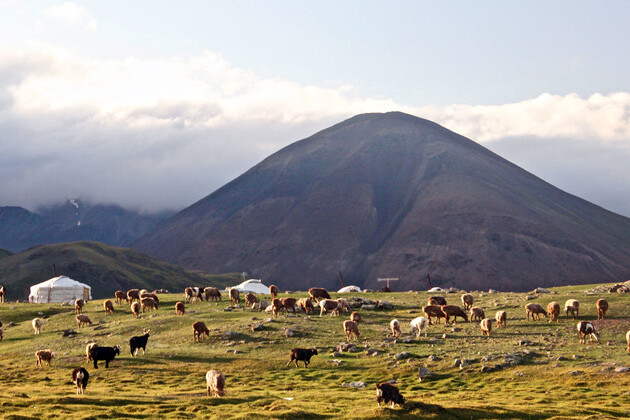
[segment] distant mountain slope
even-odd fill
[[[97,299],[112,296],[117,289],[127,290],[134,287],[151,289],[164,288],[173,291],[183,291],[184,287],[193,285],[204,286],[212,284],[202,274],[189,272],[131,249],[115,247],[95,242],[76,242],[60,244],[39,246],[23,252],[0,259],[0,284],[7,286],[10,299],[27,299],[30,286],[53,277],[52,265],[55,264],[58,273],[68,276],[91,286],[93,298]]]
[[[13,253],[9,251],[2,249],[0,249],[0,258],[6,257],[12,255],[13,255]]]
[[[399,277],[401,281],[392,285],[399,290],[426,288],[428,272],[436,285],[452,285],[467,289],[525,290],[540,285],[560,285],[622,280],[630,278],[630,220],[563,192],[472,141],[427,120],[400,113],[359,115],[278,151],[230,183],[181,212],[141,238],[135,247],[181,266],[215,272],[246,271],[288,289],[302,289],[316,285],[337,288],[339,269],[348,283],[378,289],[377,277]]]
[[[18,207],[0,207],[0,248],[5,248],[14,252],[18,252],[35,245],[86,240],[97,241],[117,246],[125,246],[130,244],[144,233],[173,214],[169,212],[156,215],[144,215],[115,206],[93,205],[77,200],[70,200],[60,205],[40,209],[37,213],[32,213],[25,209]]]

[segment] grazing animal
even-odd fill
[[[135,300],[140,301],[140,291],[137,289],[131,289],[127,291],[127,300],[130,304],[131,303]]]
[[[307,315],[311,312],[315,311],[312,301],[310,298],[302,298],[298,300],[298,307],[304,311]]]
[[[90,349],[90,357],[93,361],[95,369],[98,369],[98,361],[105,361],[107,369],[109,365],[109,362],[113,360],[117,356],[115,355],[120,355],[120,346],[107,347],[95,346]]]
[[[6,290],[4,286],[0,286],[0,303],[4,303],[5,302]]]
[[[470,310],[470,319],[471,321],[476,320],[483,320],[485,317],[485,313],[483,309],[478,307],[472,307]]]
[[[320,315],[321,317],[324,313],[331,312],[331,316],[335,315],[339,316],[340,315],[340,311],[339,302],[336,300],[328,299],[324,299],[318,302],[318,303],[320,307]]]
[[[158,310],[158,304],[153,298],[147,297],[143,297],[145,298],[141,298],[141,304],[143,314],[146,308]]]
[[[115,297],[117,305],[118,304],[122,304],[122,301],[129,303],[129,301],[126,293],[121,290],[119,290],[115,292]]]
[[[194,341],[198,342],[203,341],[204,337],[204,335],[209,338],[209,331],[207,327],[204,322],[200,321],[195,321],[192,325],[194,340]]]
[[[457,317],[461,317],[468,323],[468,315],[459,307],[455,305],[445,305],[440,307],[445,317],[445,321],[448,326],[449,322],[449,318],[452,317],[455,325]]]
[[[114,306],[111,300],[107,299],[109,300],[105,300],[103,306],[104,304],[104,308],[106,315],[108,315],[113,314],[114,310]]]
[[[439,322],[440,318],[445,318],[445,314],[442,311],[440,306],[432,305],[428,305],[423,307],[422,308],[423,313],[424,312],[427,317],[429,321],[429,325],[431,325],[431,318],[434,317],[436,318],[436,324],[437,324],[441,323]]]
[[[532,319],[532,320],[536,320],[540,319],[540,316],[544,316],[545,318],[547,317],[547,313],[540,304],[532,303],[530,303],[526,305],[525,304],[526,314],[526,315],[528,321],[531,313]]]
[[[185,313],[185,307],[184,303],[180,302],[177,302],[175,305],[175,310],[177,315],[184,315]]]
[[[337,299],[337,300],[339,304],[339,308],[344,312],[349,313],[352,311],[352,308],[347,300],[348,299],[342,298]]]
[[[377,401],[379,408],[383,402],[385,405],[390,404],[392,409],[394,408],[395,404],[402,406],[405,402],[405,398],[400,393],[397,387],[387,382],[383,382],[376,385],[377,391],[376,389]]]
[[[275,318],[276,316],[277,318],[278,313],[283,311],[285,309],[284,306],[279,298],[274,298],[272,301],[272,312]]]
[[[344,320],[343,324],[344,331],[349,342],[351,340],[351,336],[354,336],[356,340],[358,340],[360,335],[357,323],[353,321],[349,320]]]
[[[270,285],[269,288],[270,295],[272,296],[272,299],[277,297],[279,291],[278,287],[274,285]]]
[[[547,311],[549,316],[549,320],[548,322],[550,323],[554,321],[559,322],[560,306],[558,302],[552,301],[547,306]]]
[[[32,321],[32,326],[34,330],[34,334],[37,335],[41,333],[42,320],[39,318],[34,318]]]
[[[576,319],[579,315],[579,301],[578,301],[574,299],[570,299],[565,302],[565,309],[564,307],[566,314],[567,318],[570,311],[572,314],[573,319]]]
[[[492,320],[488,318],[483,318],[480,323],[480,327],[482,331],[482,335],[487,335],[489,336],[492,330]]]
[[[204,296],[207,301],[211,301],[209,300],[216,301],[220,301],[222,300],[222,296],[218,288],[214,287],[205,287],[203,291]]]
[[[224,375],[220,372],[216,370],[211,370],[206,373],[207,391],[207,396],[219,397],[223,397],[226,393],[224,389],[225,387],[225,379]]]
[[[89,378],[89,374],[87,370],[82,366],[74,369],[72,373],[72,381],[77,387],[77,395],[84,394],[87,387]]]
[[[47,350],[39,350],[35,352],[35,355],[37,359],[36,364],[36,366],[43,367],[43,363],[41,362],[46,362],[47,365],[50,366],[52,359],[56,357],[56,353],[49,349],[45,349]]]
[[[158,296],[154,293],[151,293],[145,292],[140,294],[141,302],[143,298],[150,298],[154,300],[155,302],[159,304],[159,300]]]
[[[138,318],[139,317],[141,308],[140,303],[136,302],[133,302],[130,307],[134,318]]]
[[[587,321],[580,321],[577,325],[578,334],[581,344],[585,344],[587,335],[589,338],[589,342],[595,339],[595,341],[599,343],[599,333],[595,329],[592,323]]]
[[[598,314],[598,320],[601,319],[605,319],[605,315],[609,307],[608,302],[604,299],[600,299],[596,302],[596,306]]]
[[[394,337],[399,337],[399,336],[401,332],[400,327],[400,323],[397,319],[393,319],[390,323],[389,325],[390,329],[391,332]]]
[[[627,346],[627,351],[630,352],[630,330],[629,330],[626,335]]]
[[[80,314],[82,313],[82,309],[85,303],[83,300],[84,299],[76,299],[75,304],[75,314]]]
[[[91,326],[92,324],[92,322],[87,315],[81,314],[77,315],[76,314],[77,327],[87,326]]]
[[[506,311],[497,311],[495,315],[495,319],[497,323],[497,328],[505,328],[506,326],[507,315]]]
[[[86,346],[86,357],[87,361],[92,361],[91,354],[92,347],[93,348],[97,346],[97,343],[91,342],[93,343],[88,343]]]
[[[245,305],[250,307],[253,309],[254,306],[257,301],[256,295],[248,292],[248,293],[245,294]]]
[[[135,336],[131,338],[129,343],[130,345],[130,349],[132,357],[135,357],[141,348],[143,351],[143,356],[145,353],[146,347],[150,333],[150,329],[144,331],[145,334],[141,336]]]
[[[286,366],[287,368],[294,361],[297,368],[298,366],[299,368],[298,361],[304,361],[304,367],[306,368],[310,362],[310,360],[313,355],[318,355],[318,352],[316,348],[306,349],[298,348],[294,348],[291,352],[290,359]]]
[[[281,299],[281,302],[284,308],[286,309],[287,313],[288,313],[290,309],[295,315],[296,311],[296,305],[297,303],[295,298],[286,297]]]
[[[432,296],[428,298],[428,302],[427,305],[438,306],[448,305],[447,304],[447,302],[445,298],[441,296]]]
[[[240,305],[240,293],[238,289],[232,288],[229,291],[230,299],[232,304],[236,305]]]
[[[426,338],[427,336],[427,331],[429,323],[428,319],[424,317],[418,317],[416,318],[415,318],[410,322],[411,332],[416,334],[416,338],[417,336],[418,338],[423,330]]]
[[[473,302],[474,302],[474,298],[472,294],[467,293],[462,295],[461,296],[461,300],[464,307],[464,309],[468,309],[472,308]]]
[[[3,337],[2,327],[2,323],[0,321],[0,341],[2,341]]]
[[[350,316],[350,320],[351,320],[358,324],[357,325],[361,322],[362,318],[360,314],[357,312],[352,312]]]
[[[186,287],[184,291],[185,302],[188,303],[194,302],[195,298],[193,290],[191,287]]]
[[[323,299],[331,299],[331,298],[328,292],[323,288],[310,288],[308,291],[311,298],[317,302],[318,302]]]

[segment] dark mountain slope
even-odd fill
[[[316,285],[336,288],[340,269],[348,282],[374,288],[378,277],[400,277],[399,289],[426,287],[425,276],[430,273],[434,282],[466,288],[490,288],[521,290],[544,285],[620,280],[630,276],[630,220],[557,189],[474,142],[431,122],[401,113],[359,115],[287,147],[268,158],[228,184],[145,235],[135,245],[141,250],[186,267],[216,272],[247,271],[291,290]]]

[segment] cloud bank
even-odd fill
[[[603,193],[609,183],[615,195],[629,192],[630,170],[619,162],[630,155],[630,93],[596,94],[586,98],[546,94],[516,103],[488,106],[463,105],[410,107],[386,98],[366,97],[348,84],[329,87],[304,85],[238,68],[212,52],[161,59],[130,57],[113,60],[94,60],[50,44],[34,43],[19,49],[0,46],[0,205],[20,205],[31,209],[73,196],[148,211],[182,208],[203,197],[280,148],[353,115],[365,112],[403,111],[438,122],[452,130],[480,142],[509,159],[562,188],[630,216],[630,206]],[[84,17],[75,22],[91,22]]]

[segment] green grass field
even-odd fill
[[[229,302],[188,304],[185,316],[175,316],[174,304],[182,295],[160,295],[160,309],[134,320],[127,305],[117,306],[115,315],[105,316],[101,301],[88,302],[84,311],[94,322],[94,326],[77,329],[72,307],[51,304],[0,304],[0,319],[4,325],[4,340],[0,344],[0,417],[5,418],[197,418],[454,418],[591,419],[630,417],[630,373],[615,372],[618,367],[630,366],[630,354],[626,351],[625,334],[630,328],[630,296],[604,293],[586,295],[593,285],[550,289],[558,294],[544,294],[532,301],[544,305],[554,299],[563,306],[565,299],[576,298],[581,302],[580,320],[596,320],[595,300],[604,297],[610,302],[609,319],[595,323],[601,333],[600,344],[579,345],[574,320],[561,316],[560,323],[548,324],[546,318],[537,322],[524,320],[525,293],[475,293],[475,306],[481,306],[491,318],[498,309],[508,311],[507,329],[494,329],[491,337],[483,337],[477,323],[458,322],[456,326],[432,325],[427,336],[406,343],[388,338],[388,322],[395,317],[401,321],[404,337],[409,337],[409,320],[422,315],[420,308],[427,302],[427,293],[365,293],[345,295],[392,302],[394,310],[360,312],[364,318],[360,326],[359,352],[332,357],[334,347],[345,340],[341,317],[317,316],[279,317],[265,324],[265,330],[253,333],[249,326],[272,315],[247,309],[224,311]],[[85,361],[85,345],[92,340],[102,345],[120,345],[123,353],[105,369],[104,364],[97,370]],[[401,408],[378,408],[375,397],[375,383],[394,379],[408,402]],[[226,377],[226,398],[206,398],[205,372],[210,369],[222,370]],[[291,348],[317,346],[319,350],[308,369],[285,367]],[[85,396],[77,396],[69,377],[73,367],[85,365],[91,376]],[[146,356],[130,357],[128,338],[142,334],[143,327],[152,329]],[[490,372],[480,372],[483,365],[490,367],[503,362],[505,354],[526,351],[522,364]],[[193,342],[191,323],[202,319],[211,330],[210,338],[201,343]],[[50,348],[58,354],[51,367],[36,368],[35,351]],[[40,336],[34,336],[30,321],[36,316],[45,319]],[[434,374],[419,382],[418,369],[425,366]],[[341,386],[354,381],[366,382],[367,387],[358,389]],[[69,327],[79,332],[74,338],[62,337],[61,332]],[[445,294],[449,303],[461,305],[459,294]],[[407,351],[411,358],[396,361],[394,354]],[[456,358],[469,360],[464,368],[453,366]],[[296,336],[285,338],[285,328],[295,328]],[[376,357],[365,354],[366,347],[380,351]],[[224,338],[226,330],[238,333],[230,339]],[[519,345],[520,340],[530,340],[531,345]],[[306,293],[294,293],[292,297],[304,297]],[[440,360],[427,361],[432,354]]]

